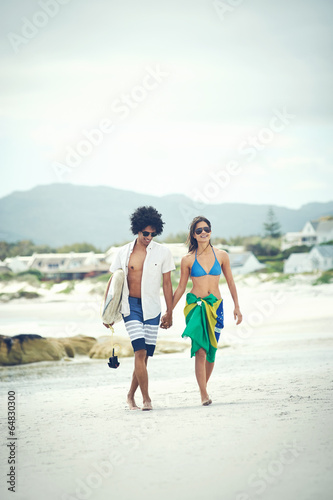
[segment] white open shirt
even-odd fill
[[[161,312],[160,293],[161,280],[162,274],[175,270],[175,267],[172,255],[168,248],[152,240],[146,248],[147,255],[144,262],[141,285],[141,295],[143,314],[144,320],[155,318]],[[113,273],[118,269],[124,269],[125,277],[123,292],[122,296],[121,313],[125,316],[130,315],[130,309],[128,299],[129,293],[127,280],[129,259],[134,247],[136,240],[120,248],[113,262],[110,267],[110,272]]]

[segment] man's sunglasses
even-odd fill
[[[154,232],[142,231],[142,233],[144,237],[148,237],[150,234],[152,237],[153,238],[157,236],[157,232]]]
[[[203,227],[195,229],[195,233],[198,235],[200,235],[202,232],[203,231],[207,232],[205,233],[209,233],[211,232],[211,228],[207,226],[205,227]]]

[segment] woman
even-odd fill
[[[189,253],[181,260],[181,272],[180,281],[173,298],[173,307],[175,307],[185,291],[189,276],[192,281],[192,288],[186,297],[186,305],[184,311],[187,326],[182,336],[192,338],[191,357],[195,355],[195,372],[200,391],[202,404],[206,406],[212,403],[207,391],[207,383],[213,370],[218,341],[223,324],[223,303],[219,288],[219,280],[222,271],[226,279],[234,304],[234,316],[237,325],[241,323],[242,317],[239,306],[236,288],[231,271],[229,258],[227,252],[214,248],[211,244],[211,223],[204,217],[200,216],[193,219],[188,237]]]

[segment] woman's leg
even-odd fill
[[[206,362],[206,353],[204,349],[200,348],[195,355],[195,371],[196,377],[199,387],[202,402],[205,406],[210,401],[211,401],[207,392],[207,385]]]
[[[206,383],[208,383],[208,381],[212,373],[214,366],[214,362],[208,362],[206,359]]]

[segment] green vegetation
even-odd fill
[[[5,302],[16,299],[22,298],[29,299],[33,299],[38,298],[42,295],[38,294],[40,293],[21,290],[18,291],[14,293],[0,293],[0,300],[4,302]]]
[[[329,284],[333,282],[333,269],[330,269],[330,270],[322,272],[322,274],[312,283],[314,286],[322,284]]]
[[[275,273],[277,272],[282,274],[284,265],[283,261],[279,260],[269,260],[257,259],[264,263],[265,265],[267,267],[259,272]]]
[[[15,274],[11,272],[7,272],[3,273],[0,273],[0,282],[3,281],[3,282],[7,281],[11,281],[15,276]]]
[[[63,290],[59,291],[58,293],[66,294],[70,294],[75,288],[75,281],[71,281],[67,282],[67,287]]]
[[[0,260],[3,260],[8,257],[23,256],[30,256],[34,253],[51,253],[56,251],[55,249],[50,247],[47,245],[36,245],[30,240],[23,240],[13,243],[8,243],[4,241],[0,241]]]
[[[71,252],[80,253],[90,252],[101,253],[101,250],[90,244],[85,242],[81,243],[76,243],[55,248],[51,247],[47,245],[36,245],[30,240],[23,240],[13,243],[8,243],[4,241],[0,241],[0,260],[3,260],[8,257],[25,256],[30,256],[36,253],[67,253]]]
[[[77,253],[88,253],[86,252],[102,253],[102,251],[94,246],[94,245],[87,243],[76,243],[69,245],[65,245],[57,248],[56,251],[58,253],[68,253],[72,252]]]
[[[108,271],[107,273],[101,274],[101,275],[90,278],[90,279],[94,284],[94,282],[98,282],[107,283],[109,281],[110,277],[111,274]]]

